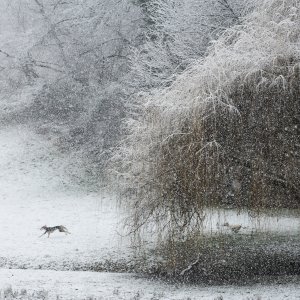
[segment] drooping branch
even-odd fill
[[[180,276],[184,276],[186,272],[190,271],[191,269],[198,265],[198,264],[200,260],[200,256],[199,253],[197,259],[193,262],[186,268],[180,272]]]

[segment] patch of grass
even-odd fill
[[[85,271],[108,272],[119,272],[117,273],[127,272],[125,273],[135,272],[136,268],[134,260],[129,258],[128,260],[122,259],[109,259],[101,260],[100,258],[98,262],[75,262],[71,260],[69,261],[44,263],[40,265],[31,264],[30,262],[26,265],[20,265],[19,263],[15,262],[13,258],[9,260],[1,261],[0,257],[0,268],[17,269],[29,269],[48,270],[73,271]]]
[[[244,284],[267,281],[276,282],[289,282],[291,278],[299,280],[300,272],[300,241],[297,236],[291,237],[261,233],[253,235],[235,234],[226,234],[210,236],[192,235],[183,241],[178,241],[170,240],[162,244],[155,251],[154,255],[162,259],[157,260],[157,264],[147,270],[150,275],[164,278],[170,281],[180,281],[193,283],[222,284]]]
[[[25,289],[21,289],[20,291],[16,290],[12,290],[14,289],[10,286],[2,290],[2,292],[0,289],[0,299],[12,300],[14,299],[19,300],[17,299],[28,300],[44,300],[48,299],[48,294],[46,291],[40,290],[42,291],[29,292]]]

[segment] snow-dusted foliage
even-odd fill
[[[28,10],[27,1],[13,1],[2,0],[0,7],[1,18],[0,22],[0,86],[1,92],[0,96],[1,118],[2,119],[4,113],[9,114],[19,108],[20,104],[25,105],[28,99],[36,89],[31,87],[34,80],[36,85],[38,85],[36,72],[32,66],[29,52],[35,43],[38,35],[37,27],[37,22],[29,17],[25,12]]]
[[[141,46],[134,49],[131,59],[132,67],[132,71],[135,75],[135,84],[142,90],[168,84],[172,81],[174,76],[182,71],[189,65],[204,54],[210,41],[215,38],[223,31],[234,24],[239,23],[244,15],[251,7],[252,1],[220,0],[176,0],[166,1],[160,0],[140,1],[136,0],[137,4],[141,2],[141,6],[145,14],[144,37],[144,41]]]
[[[128,127],[131,133],[115,157],[116,173],[122,186],[124,194],[128,193],[128,205],[133,213],[129,223],[135,231],[153,222],[172,232],[182,232],[190,225],[199,226],[203,219],[203,210],[204,206],[227,205],[254,209],[263,206],[276,207],[280,206],[299,207],[300,201],[299,180],[300,104],[300,4],[298,0],[256,0],[254,11],[244,18],[242,23],[226,30],[211,46],[206,57],[197,61],[179,76],[169,87],[157,90],[144,99],[143,115],[138,121],[128,120]]]
[[[90,172],[102,171],[101,162],[107,151],[115,142],[120,133],[121,118],[124,113],[124,100],[128,91],[124,82],[129,70],[129,56],[140,35],[140,9],[129,0],[115,1],[89,1],[29,0],[14,1],[6,1],[5,19],[1,21],[3,25],[1,38],[4,42],[0,48],[0,56],[2,60],[1,84],[4,110],[1,117],[10,122],[13,120],[35,122],[39,132],[47,135],[60,148],[74,153],[74,158],[82,163],[81,168],[91,167]]]
[[[192,0],[178,1],[139,1],[126,0],[118,1],[72,0],[67,2],[58,0],[4,0],[5,6],[1,7],[4,16],[0,21],[1,29],[0,38],[3,42],[0,48],[1,68],[0,77],[2,118],[6,121],[34,122],[39,132],[51,139],[62,150],[69,151],[80,168],[95,176],[94,184],[98,181],[113,147],[123,134],[122,121],[126,115],[135,116],[140,110],[139,98],[130,96],[141,91],[147,91],[159,85],[172,82],[177,74],[181,72],[198,57],[203,55],[210,39],[218,35],[224,28],[238,22],[243,14],[245,1],[227,0],[196,1]]]

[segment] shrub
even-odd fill
[[[117,153],[113,162],[114,174],[117,174],[123,198],[128,195],[126,204],[131,213],[128,223],[133,233],[151,225],[159,233],[167,232],[167,236],[183,235],[190,231],[199,230],[203,220],[204,208],[224,205],[250,209],[288,207],[300,207],[299,178],[299,146],[300,142],[299,89],[300,6],[298,1],[271,0],[273,1],[256,1],[256,9],[239,25],[227,30],[210,48],[208,56],[191,67],[177,78],[171,86],[155,92],[144,99],[144,115],[137,121],[128,121],[131,133]]]

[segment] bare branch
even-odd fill
[[[238,14],[236,13],[228,2],[228,0],[218,0],[218,3],[226,9],[230,11],[232,15],[235,19],[239,19],[240,16],[236,15]]]
[[[197,265],[198,264],[200,259],[200,255],[198,255],[197,260],[192,263],[185,269],[180,272],[180,276],[182,276],[187,272]]]
[[[15,57],[0,49],[0,53],[4,54],[5,56],[11,58],[15,58]]]
[[[53,67],[42,64],[35,64],[35,66],[43,68],[51,69],[51,70],[61,73],[66,73],[64,71],[57,69]]]

